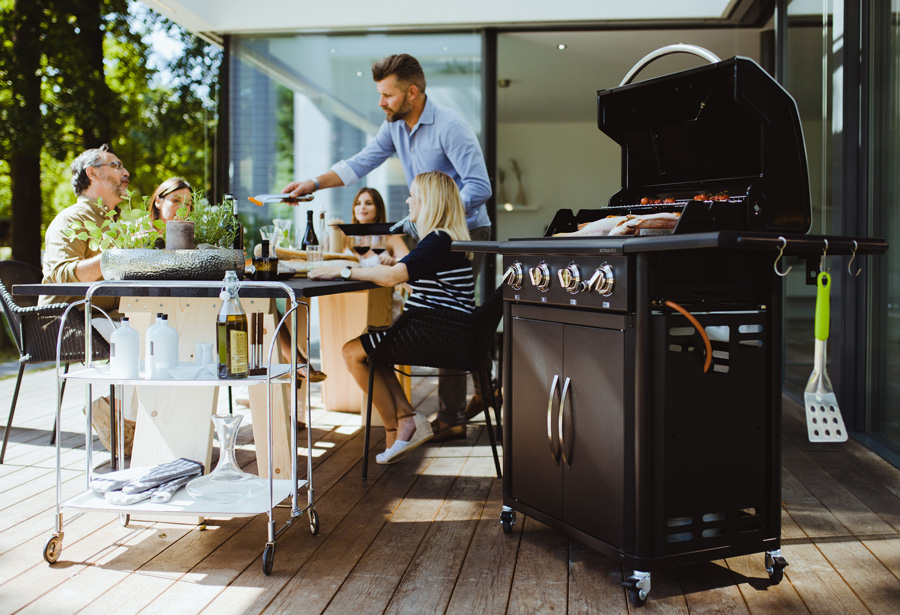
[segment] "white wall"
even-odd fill
[[[579,123],[502,123],[498,125],[498,167],[506,171],[505,192],[512,201],[516,195],[517,185],[509,163],[511,157],[519,163],[528,206],[538,206],[537,211],[505,212],[498,203],[497,230],[499,239],[541,236],[558,209],[569,208],[575,210],[607,206],[609,197],[621,187],[621,151],[619,146],[599,130],[595,122]]]

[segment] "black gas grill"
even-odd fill
[[[806,256],[814,274],[827,238],[829,254],[872,253],[887,249],[883,239],[806,236],[811,219],[805,151],[796,105],[788,93],[750,59],[734,58],[685,72],[598,92],[598,126],[622,147],[622,189],[611,197],[607,208],[557,211],[545,237],[497,242],[467,242],[460,248],[502,253],[505,269],[504,382],[504,529],[510,530],[517,510],[561,530],[636,570],[625,583],[634,604],[645,601],[654,568],[764,551],[771,581],[779,582],[785,564],[780,552],[781,327],[782,289],[772,265],[779,251]],[[609,216],[629,217],[663,212],[680,214],[673,228],[621,236],[555,236]],[[708,351],[700,329],[711,341]]]

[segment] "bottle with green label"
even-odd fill
[[[223,289],[220,294],[223,304],[217,319],[217,342],[218,374],[220,379],[232,379],[247,378],[249,369],[248,352],[248,320],[238,297],[238,292],[240,284],[235,271],[228,271],[225,276]]]

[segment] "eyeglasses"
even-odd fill
[[[111,166],[117,170],[121,170],[125,167],[121,161],[114,161],[112,162],[97,164],[90,166],[94,167]]]

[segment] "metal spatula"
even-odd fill
[[[805,410],[809,442],[842,442],[848,439],[843,419],[826,369],[827,359],[827,344],[830,322],[830,293],[831,279],[829,274],[823,271],[817,277],[817,296],[815,312],[815,346],[814,367],[804,393]]]

